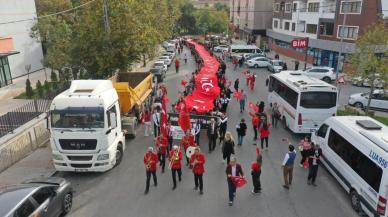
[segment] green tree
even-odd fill
[[[214,4],[214,8],[218,11],[222,11],[229,12],[229,7],[225,4],[223,4],[219,2],[218,2]]]
[[[50,84],[46,79],[43,86],[46,94],[50,94],[51,92],[51,85]]]
[[[25,92],[28,99],[31,99],[34,93],[33,92],[33,91],[30,80],[28,78],[26,81],[26,92]]]
[[[196,21],[197,32],[200,34],[204,34],[209,32],[214,33],[222,33],[226,31],[228,23],[228,14],[224,11],[212,11],[212,9],[205,9],[201,10],[197,10],[195,13]]]
[[[39,97],[43,97],[44,90],[42,85],[39,79],[36,85],[36,87]]]
[[[346,72],[352,76],[361,76],[363,81],[367,80],[370,84],[370,90],[368,99],[368,103],[365,108],[366,114],[368,114],[369,109],[371,100],[374,92],[377,79],[385,80],[386,87],[388,83],[388,31],[387,24],[384,20],[378,23],[371,26],[359,36],[356,42],[356,51],[351,56],[350,70]]]
[[[182,4],[182,5],[180,8],[181,13],[181,17],[178,19],[176,27],[178,33],[183,35],[186,34],[193,34],[197,33],[196,30],[196,18],[194,14],[195,10],[193,4],[187,2],[187,3]]]

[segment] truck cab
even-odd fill
[[[54,165],[57,171],[88,172],[103,172],[108,170],[119,164],[122,159],[125,146],[125,139],[121,125],[120,108],[117,93],[110,80],[74,80],[69,89],[56,96],[52,102],[50,109],[50,127],[51,135],[50,142],[52,150]]]

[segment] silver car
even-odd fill
[[[270,60],[270,61],[267,67],[268,71],[269,71],[273,73],[278,73],[283,70],[283,68],[284,62],[281,60]]]
[[[62,216],[70,212],[72,207],[72,190],[70,182],[69,182],[62,178],[52,177],[53,178],[39,179],[35,179],[27,181],[22,184],[9,186],[0,187],[0,216],[9,217],[27,217],[31,216],[52,217]]]

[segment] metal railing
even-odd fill
[[[14,132],[14,130],[21,126],[37,117],[43,113],[47,112],[50,108],[51,100],[47,99],[36,99],[32,100],[28,100],[26,104],[15,109],[1,116],[0,117],[0,137]]]

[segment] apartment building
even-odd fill
[[[272,0],[230,0],[230,27],[233,31],[233,37],[236,39],[240,39],[244,40],[249,43],[260,45],[260,38],[266,35],[266,29],[271,28],[272,16],[272,9],[274,1]]]
[[[0,87],[11,84],[12,83],[12,79],[27,74],[26,68],[30,68],[29,72],[33,72],[43,68],[42,64],[43,56],[41,43],[30,37],[31,28],[34,24],[35,20],[37,16],[35,2],[34,0],[19,0],[15,1],[5,0],[0,0],[0,78]]]
[[[385,3],[381,2],[387,0],[283,0],[275,0],[273,7],[273,16],[271,29],[267,30],[267,34],[270,39],[269,44],[271,49],[276,52],[299,60],[304,61],[305,57],[305,49],[295,49],[291,47],[291,41],[296,38],[308,38],[309,42],[307,62],[314,65],[325,66],[342,69],[341,59],[346,58],[347,54],[354,52],[355,48],[355,42],[359,34],[369,26],[377,21],[380,14],[384,12]],[[343,54],[340,58],[338,57],[341,52]]]

